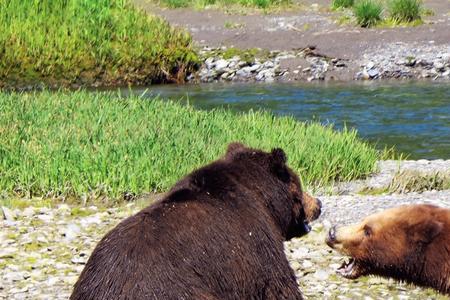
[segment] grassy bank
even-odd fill
[[[186,73],[193,69],[197,59],[191,44],[191,37],[183,31],[171,28],[168,23],[159,18],[149,16],[135,8],[125,0],[53,0],[33,1],[9,0],[0,2],[0,86],[34,84],[43,82],[50,85],[57,84],[100,84],[104,85],[132,83],[136,84],[166,81],[178,81],[183,79]]]
[[[274,147],[282,147],[287,152],[290,165],[300,173],[305,184],[310,187],[326,184],[334,180],[344,180],[358,178],[373,171],[375,161],[380,158],[380,153],[359,140],[354,131],[338,132],[315,123],[305,124],[288,117],[279,118],[264,112],[251,112],[244,114],[237,114],[227,110],[199,111],[190,107],[155,99],[151,100],[135,97],[124,99],[110,93],[90,93],[81,91],[72,93],[48,92],[25,94],[0,93],[0,191],[17,196],[43,195],[52,196],[66,195],[79,196],[85,194],[95,197],[101,195],[120,197],[125,193],[139,194],[145,191],[164,191],[185,174],[223,154],[230,141],[242,141],[252,146],[268,150]]]

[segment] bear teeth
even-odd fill
[[[348,262],[346,261],[344,261],[342,265],[338,268],[337,272],[343,276],[346,277],[351,275],[353,271],[353,267],[355,266],[355,260],[354,258],[350,258]]]

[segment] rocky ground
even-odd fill
[[[61,204],[52,208],[42,207],[29,207],[22,209],[10,209],[3,207],[0,216],[0,299],[68,299],[72,287],[95,245],[104,234],[121,220],[139,210],[148,201],[136,202],[114,208],[102,209],[95,207],[79,208]],[[407,169],[423,172],[448,172],[450,168],[450,160],[428,161],[427,160],[402,162],[388,161],[380,163],[380,172],[367,180],[344,184],[336,188],[330,196],[325,193],[319,196],[323,204],[323,214],[313,225],[313,231],[305,237],[285,243],[286,252],[292,267],[296,271],[301,289],[307,299],[447,299],[433,291],[393,282],[375,277],[365,277],[355,281],[344,279],[335,274],[335,270],[341,263],[343,258],[324,245],[325,234],[332,223],[349,223],[375,211],[405,203],[431,203],[450,208],[450,190],[436,191],[428,191],[421,193],[365,195],[357,193],[365,188],[380,188],[388,186],[396,172]]]
[[[292,10],[266,14],[248,10],[238,12],[213,9],[198,10],[188,9],[164,9],[154,6],[150,0],[133,0],[137,5],[149,12],[163,16],[172,24],[186,28],[192,35],[196,44],[205,52],[222,47],[226,48],[235,47],[242,49],[258,48],[269,51],[276,51],[274,57],[247,64],[241,57],[228,59],[229,68],[220,56],[216,56],[213,61],[207,61],[208,55],[204,56],[205,62],[197,76],[189,79],[202,82],[223,81],[274,81],[353,80],[370,80],[400,78],[418,79],[423,78],[446,81],[450,81],[450,1],[428,0],[423,2],[428,14],[423,16],[424,23],[418,26],[379,27],[368,29],[359,27],[351,20],[351,10],[334,11],[330,9],[331,0],[295,0],[296,7]],[[314,49],[305,52],[304,49]],[[219,64],[213,63],[220,60]]]

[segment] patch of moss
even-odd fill
[[[225,28],[228,29],[237,29],[242,28],[246,25],[242,23],[235,23],[228,21],[226,21],[224,25]]]
[[[37,263],[37,259],[36,257],[32,257],[30,256],[26,258],[26,262],[30,264],[34,264]]]
[[[358,195],[368,195],[372,196],[385,194],[390,191],[389,190],[387,187],[378,188],[365,187],[356,193],[360,194]]]
[[[39,227],[43,225],[45,223],[41,220],[37,219],[33,219],[30,221],[30,225],[34,227]]]
[[[71,210],[71,214],[72,216],[76,216],[83,217],[91,215],[95,212],[83,207],[73,207]]]
[[[9,232],[6,236],[7,239],[10,239],[15,240],[18,236],[18,234],[16,233]]]
[[[52,207],[52,199],[36,198],[29,199],[25,198],[10,197],[7,197],[3,199],[0,199],[0,206],[5,206],[9,208],[16,209],[24,209],[31,206],[36,207]]]
[[[40,243],[36,242],[30,242],[32,243],[25,244],[24,247],[27,252],[32,252],[40,250],[43,246]]]

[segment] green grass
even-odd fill
[[[371,27],[377,24],[382,20],[382,16],[383,8],[381,3],[376,1],[370,0],[361,0],[356,2],[353,8],[354,14],[355,15],[357,24],[363,27]]]
[[[332,8],[336,9],[341,8],[348,8],[353,6],[354,4],[354,0],[332,0],[332,5],[331,3]]]
[[[412,22],[416,20],[421,20],[421,10],[422,10],[421,6],[422,4],[420,0],[391,0],[388,4],[390,18],[395,21],[400,23],[403,22]]]
[[[159,4],[165,6],[172,8],[191,7],[201,9],[209,6],[213,6],[224,7],[222,8],[237,6],[242,7],[264,9],[280,7],[286,7],[292,4],[292,0],[152,0]]]
[[[300,174],[305,185],[310,188],[321,186],[337,180],[350,180],[364,176],[374,171],[376,160],[381,158],[381,153],[357,138],[357,133],[352,130],[335,131],[332,127],[313,123],[301,123],[290,117],[276,117],[269,113],[251,111],[241,115],[227,110],[198,111],[191,107],[156,99],[150,100],[137,97],[123,98],[114,93],[62,92],[53,93],[45,91],[27,94],[13,93],[0,93],[0,191],[16,197],[61,197],[122,197],[126,192],[138,195],[144,192],[165,191],[184,175],[222,155],[230,141],[241,141],[251,146],[269,150],[275,147],[282,147],[287,152],[290,165]]]
[[[136,84],[169,81],[182,81],[186,74],[196,67],[197,57],[192,47],[191,37],[184,31],[170,27],[168,23],[160,18],[148,15],[136,9],[126,0],[46,0],[36,1],[8,0],[0,2],[0,86],[35,84],[42,82],[47,85],[74,84]]]

